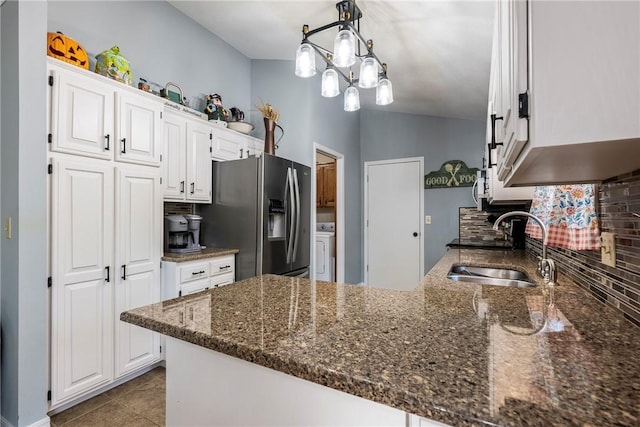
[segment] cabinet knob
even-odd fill
[[[417,232],[413,232],[413,236],[416,237],[418,236],[418,233]]]

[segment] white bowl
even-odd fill
[[[255,127],[251,124],[246,122],[232,121],[227,123],[227,127],[235,131],[240,132],[244,134],[249,134],[254,128]]]

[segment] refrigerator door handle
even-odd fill
[[[300,191],[298,181],[297,171],[294,167],[293,172],[293,185],[295,189],[295,197],[296,201],[295,208],[295,213],[296,217],[295,224],[295,237],[293,240],[293,248],[292,255],[293,257],[292,262],[296,263],[296,256],[298,248],[299,235],[300,229]]]
[[[290,219],[290,225],[289,230],[285,230],[285,242],[287,249],[286,260],[287,264],[291,264],[292,248],[293,244],[294,220],[294,194],[292,174],[292,169],[289,167],[287,171],[287,181],[286,185],[285,198],[288,191],[290,203],[289,204],[288,211]],[[286,239],[287,233],[289,236],[288,240]]]

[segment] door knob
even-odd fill
[[[414,237],[417,237],[418,235],[417,231],[416,233],[415,231],[413,234]]]

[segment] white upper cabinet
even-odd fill
[[[193,120],[188,122],[186,127],[187,133],[186,149],[187,157],[187,199],[195,201],[211,202],[212,174],[211,148],[212,140],[212,129],[206,122],[200,123],[197,121]]]
[[[640,168],[640,32],[640,2],[618,2],[526,1],[504,0],[497,2],[496,37],[492,73],[498,84],[489,95],[498,99],[490,108],[500,120],[496,121],[496,142],[504,144],[498,147],[497,176],[509,186],[599,181]]]
[[[114,123],[114,89],[110,86],[96,81],[78,73],[71,73],[53,66],[50,70],[51,97],[50,122],[51,133],[49,137],[53,151],[75,154],[105,159],[109,159],[113,157]]]
[[[211,153],[212,159],[220,161],[247,158],[251,156],[258,156],[262,154],[264,150],[264,142],[256,138],[225,128],[213,127],[213,149]]]
[[[161,117],[163,109],[163,105],[157,101],[141,97],[128,93],[116,93],[116,102],[118,113],[117,140],[118,148],[115,152],[116,160],[125,162],[156,166],[160,164],[160,144],[162,129],[162,122]]]
[[[163,130],[162,172],[162,177],[163,193],[165,200],[181,201],[185,200],[186,185],[186,120],[174,114],[167,112],[164,117]]]
[[[48,63],[49,88],[49,138],[51,151],[152,166],[159,166],[162,134],[162,121],[163,101],[143,92],[106,78],[49,58]]]
[[[170,111],[165,111],[164,118],[162,169],[162,184],[164,200],[171,201],[184,201],[196,203],[211,203],[211,196],[212,162],[211,158],[212,142],[212,126],[206,121],[190,117]]]

